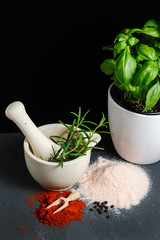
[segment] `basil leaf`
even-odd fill
[[[150,36],[158,38],[160,38],[160,30],[158,28],[150,27],[146,27],[142,28],[142,33],[143,33]]]
[[[157,62],[159,69],[160,71],[160,57],[159,59],[158,57]]]
[[[116,49],[116,53],[118,54],[122,51],[124,50],[127,45],[125,41],[119,41],[121,42],[117,42],[114,46],[114,49]]]
[[[102,71],[103,72],[107,75],[112,75],[110,74],[114,73],[115,69],[115,61],[112,59],[106,59],[100,66],[100,68]]]
[[[132,34],[137,32],[138,33],[142,32],[141,31],[141,29],[135,28],[131,29],[127,34],[128,36],[132,36]]]
[[[151,27],[160,28],[160,24],[158,23],[159,22],[154,19],[151,19],[145,23],[144,26],[145,27]]]
[[[132,37],[128,39],[129,46],[133,46],[137,44],[139,41],[139,39],[135,37]]]
[[[122,41],[127,40],[125,38],[125,34],[121,33],[117,35],[114,41],[114,44],[118,39],[118,41]]]
[[[133,84],[137,86],[140,86],[147,85],[156,78],[156,77],[158,73],[159,69],[156,63],[152,61],[148,61],[143,64],[143,65],[135,75],[133,79]]]
[[[127,85],[130,83],[135,73],[137,65],[136,61],[129,52],[125,50],[125,51],[121,53],[117,59],[115,69],[115,73],[119,81],[124,84]]]
[[[121,83],[119,81],[115,74],[111,77],[111,80],[113,80],[116,86],[123,91],[127,90],[126,89],[126,87]]]
[[[154,48],[147,46],[149,45],[143,44],[139,44],[136,49],[138,55],[141,59],[146,60],[155,60],[156,56],[156,54]]]
[[[157,83],[150,88],[147,94],[146,98],[145,107],[144,111],[146,111],[153,107],[157,102],[159,100],[160,96],[160,83],[157,79]]]
[[[120,32],[125,34],[129,33],[130,29],[124,29]]]
[[[147,85],[141,86],[141,96],[144,102],[146,101],[146,97],[148,92],[151,87],[157,83],[157,77],[156,79],[151,82],[151,83]]]

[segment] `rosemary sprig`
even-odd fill
[[[59,121],[62,125],[66,127],[67,137],[57,136],[50,136],[50,139],[57,144],[61,146],[59,150],[56,153],[52,145],[53,154],[48,158],[48,161],[53,162],[58,162],[60,163],[62,168],[63,168],[63,163],[67,161],[69,161],[81,156],[86,155],[86,151],[93,149],[104,149],[96,146],[92,147],[88,145],[95,140],[92,140],[92,138],[95,133],[106,133],[110,134],[111,133],[105,130],[101,131],[98,129],[103,127],[106,129],[108,128],[106,120],[106,118],[102,112],[102,117],[98,125],[97,123],[90,121],[86,120],[86,116],[87,116],[90,110],[87,111],[84,115],[85,116],[81,116],[81,107],[79,107],[79,109],[78,114],[74,112],[71,112],[75,117],[72,123],[72,125],[68,125],[61,121]],[[95,127],[93,130],[87,125],[85,124],[89,124]]]

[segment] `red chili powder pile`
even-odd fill
[[[52,213],[61,206],[61,204],[54,206],[48,209],[45,208],[54,201],[60,198],[61,197],[68,197],[72,192],[68,190],[67,190],[63,192],[61,192],[47,191],[42,193],[38,193],[34,194],[34,197],[40,202],[40,206],[37,209],[35,213],[35,215],[40,221],[41,222],[45,224],[49,224],[51,226],[59,226],[61,229],[63,225],[68,223],[74,220],[80,220],[83,218],[82,213],[82,211],[85,205],[84,202],[78,199],[77,199],[73,201],[69,202],[69,205],[61,211],[58,212],[54,214]]]

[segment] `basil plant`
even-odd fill
[[[124,97],[127,98],[127,101],[132,101],[135,99],[138,101],[143,101],[145,104],[144,112],[155,106],[157,102],[160,98],[160,23],[157,21],[152,19],[147,21],[141,29],[137,28],[129,29],[125,29],[119,33],[116,37],[114,41],[114,46],[108,46],[102,48],[105,50],[113,50],[113,59],[106,59],[100,66],[101,70],[107,75],[112,75],[111,79],[114,80],[115,85],[121,90],[124,91]]]

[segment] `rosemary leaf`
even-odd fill
[[[107,129],[107,124],[106,119],[103,113],[102,112],[102,117],[99,123],[99,124],[93,122],[85,119],[90,110],[87,111],[84,115],[85,116],[81,116],[81,107],[79,107],[79,109],[78,114],[73,112],[71,112],[75,117],[71,125],[68,125],[61,121],[59,121],[66,129],[68,133],[67,137],[65,138],[61,136],[50,136],[50,139],[61,146],[59,150],[56,153],[55,150],[52,145],[53,154],[48,159],[48,161],[53,162],[59,162],[61,167],[63,168],[63,163],[69,161],[73,160],[78,157],[86,155],[86,152],[92,149],[100,149],[100,150],[104,149],[96,146],[89,146],[91,142],[97,143],[92,138],[95,132],[96,133],[111,133],[109,132],[104,130],[100,130],[98,129],[103,127]],[[95,126],[95,129],[92,130],[90,127],[88,127],[87,123]]]

